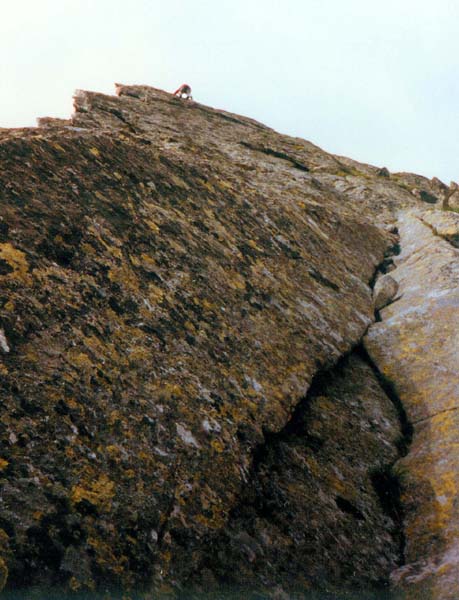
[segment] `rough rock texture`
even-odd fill
[[[402,503],[404,507],[406,540],[405,557],[407,564],[393,575],[394,582],[409,591],[409,598],[457,599],[459,595],[459,384],[459,251],[447,242],[436,236],[416,214],[405,213],[399,222],[401,253],[397,260],[398,268],[390,274],[398,281],[400,298],[381,311],[382,322],[373,325],[365,339],[365,346],[380,370],[393,384],[415,431],[409,454],[398,463],[397,470],[401,479]],[[438,219],[427,218],[433,223]]]
[[[398,291],[398,284],[396,280],[390,275],[386,274],[378,278],[374,287],[373,292],[373,298],[374,302],[375,310],[379,310],[391,302],[395,297]]]
[[[437,235],[443,238],[457,248],[459,247],[459,214],[454,212],[441,211],[436,210],[423,213],[421,217],[422,221],[431,227],[432,231]]]
[[[369,371],[357,358],[337,370],[325,393],[311,390],[309,412],[298,409],[317,373],[326,371],[358,344],[374,317],[369,283],[394,237],[386,232],[395,219],[394,210],[432,202],[439,184],[417,176],[399,174],[328,154],[307,141],[280,135],[255,121],[180,99],[145,86],[117,86],[118,97],[78,91],[72,120],[42,118],[38,129],[0,130],[0,583],[8,587],[51,585],[64,590],[134,588],[174,594],[187,585],[220,586],[255,538],[266,530],[268,565],[257,556],[250,580],[255,588],[276,583],[289,589],[282,565],[307,565],[295,580],[300,598],[310,589],[380,587],[401,556],[389,475],[379,483],[373,477],[396,459],[397,431],[394,412]],[[220,551],[207,572],[202,565],[211,547]],[[238,548],[223,541],[248,527]],[[316,522],[308,528],[303,512],[302,497]],[[289,429],[296,422],[304,438]],[[297,517],[297,529],[289,523],[290,515]],[[271,502],[277,515],[263,510]],[[333,547],[332,539],[342,540],[343,547]],[[270,469],[280,474],[271,483]]]
[[[267,433],[282,430],[317,370],[331,364],[358,342],[373,318],[369,282],[387,244],[382,232],[350,211],[341,198],[309,174],[320,151],[303,141],[286,138],[253,121],[181,101],[146,88],[120,88],[121,98],[79,92],[72,125],[13,131],[0,137],[2,220],[0,251],[1,285],[1,322],[10,351],[2,355],[2,525],[10,543],[6,556],[12,586],[22,581],[64,583],[75,589],[103,584],[135,585],[148,580],[178,582],[197,569],[204,537],[223,528],[252,463],[252,453]]]
[[[204,589],[213,578],[242,589],[248,585],[265,593],[275,587],[287,597],[305,590],[342,594],[353,589],[360,590],[361,595],[385,586],[390,574],[399,564],[403,540],[399,507],[390,495],[392,480],[389,469],[399,456],[398,445],[403,441],[396,408],[382,390],[372,370],[357,353],[340,362],[339,366],[315,379],[307,396],[284,428],[278,433],[271,436],[257,454],[253,470],[243,494],[220,538],[210,546],[198,576]]]

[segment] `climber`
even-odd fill
[[[173,95],[182,98],[189,100],[192,100],[191,91],[191,87],[187,84],[182,84],[174,93]]]

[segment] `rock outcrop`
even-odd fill
[[[12,591],[24,585],[74,592],[89,590],[135,590],[145,598],[245,586],[264,597],[306,598],[313,594],[376,590],[387,585],[391,571],[404,574],[404,545],[398,487],[390,466],[408,451],[403,440],[400,407],[372,370],[363,351],[352,353],[375,318],[370,283],[397,240],[393,230],[397,210],[429,205],[440,193],[440,185],[419,176],[398,174],[329,154],[305,140],[280,135],[256,121],[179,99],[147,86],[117,86],[117,97],[81,91],[75,95],[75,113],[70,120],[42,118],[37,129],[0,130],[0,447],[0,582]],[[408,563],[431,559],[433,548],[408,535]],[[407,507],[408,531],[419,514]],[[378,328],[371,331],[366,344],[374,357],[373,344]]]
[[[455,247],[459,249],[459,214],[454,212],[428,211],[430,212],[423,213],[419,218],[432,229],[433,233],[443,238]]]
[[[373,290],[373,294],[375,310],[379,311],[393,301],[396,296],[399,287],[397,282],[390,274],[385,274],[377,279]]]
[[[391,474],[391,467],[399,456],[403,440],[397,409],[382,389],[373,371],[358,351],[342,360],[337,367],[315,379],[307,395],[285,427],[271,436],[257,452],[254,467],[243,493],[219,539],[212,543],[195,578],[204,590],[211,581],[224,581],[230,588],[263,590],[265,594],[276,587],[289,597],[301,597],[318,590],[337,598],[358,589],[361,596],[371,597],[372,591],[385,588],[390,575],[400,564],[404,544],[400,507],[392,486],[397,485]]]
[[[396,465],[401,484],[401,497],[404,508],[406,538],[405,559],[407,564],[393,574],[394,581],[408,589],[410,598],[421,598],[455,599],[459,597],[459,510],[457,502],[459,491],[459,381],[458,377],[459,355],[458,319],[459,315],[459,251],[444,240],[438,239],[422,219],[431,223],[442,222],[441,216],[422,216],[407,213],[401,217],[399,225],[402,251],[397,260],[397,268],[390,273],[399,283],[399,299],[381,311],[382,321],[373,325],[365,339],[365,346],[384,376],[393,383],[414,430],[410,453]]]

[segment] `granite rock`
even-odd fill
[[[0,451],[0,583],[10,589],[45,586],[68,592],[137,590],[146,598],[181,595],[186,585],[219,589],[247,557],[242,569],[256,588],[269,580],[278,599],[290,594],[281,566],[302,564],[298,557],[309,555],[296,579],[302,597],[318,589],[377,589],[403,558],[394,526],[398,517],[389,511],[370,473],[389,468],[400,452],[394,409],[360,358],[348,359],[349,382],[343,380],[342,359],[358,345],[374,318],[370,283],[392,244],[397,211],[426,205],[413,188],[437,198],[439,183],[407,173],[381,177],[380,169],[328,153],[302,139],[284,136],[253,120],[175,97],[150,87],[117,85],[117,97],[79,90],[75,96],[75,112],[70,120],[42,118],[39,128],[0,129]],[[409,564],[441,555],[413,537],[409,538]],[[288,428],[307,397],[311,402],[300,443]],[[449,488],[440,495],[446,521],[451,516]],[[259,558],[260,538],[269,540],[266,564]],[[210,569],[202,566],[210,548],[219,548]],[[301,510],[303,496],[314,523],[309,529]],[[325,372],[331,379],[321,392],[314,384]],[[262,509],[270,504],[280,511],[277,521]],[[253,505],[250,514],[240,513],[247,497]],[[332,548],[332,539],[342,540],[342,565],[337,547]],[[408,534],[418,512],[408,512]],[[296,529],[289,524],[290,513],[299,521]],[[433,508],[427,497],[424,516]],[[314,448],[317,435],[325,447]],[[271,468],[280,474],[271,482]]]
[[[396,260],[398,268],[390,273],[399,283],[400,299],[381,310],[382,321],[372,325],[365,339],[366,348],[383,375],[392,383],[413,428],[413,438],[409,453],[397,463],[396,468],[400,478],[402,506],[404,507],[406,540],[405,557],[406,564],[393,574],[393,581],[401,588],[406,590],[407,598],[426,598],[439,600],[459,598],[459,515],[457,501],[459,490],[459,423],[458,419],[459,397],[458,325],[459,311],[459,251],[446,241],[438,237],[425,223],[426,214],[402,213],[399,223],[401,254]]]

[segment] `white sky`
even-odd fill
[[[373,164],[439,177],[447,182],[459,179],[459,0],[193,0],[0,0],[0,41],[1,61],[0,127],[34,125],[36,116],[70,116],[72,91],[78,88],[114,93],[113,82],[146,84],[172,91],[184,82],[191,84],[196,101],[256,118],[281,132],[303,137],[327,150]]]

